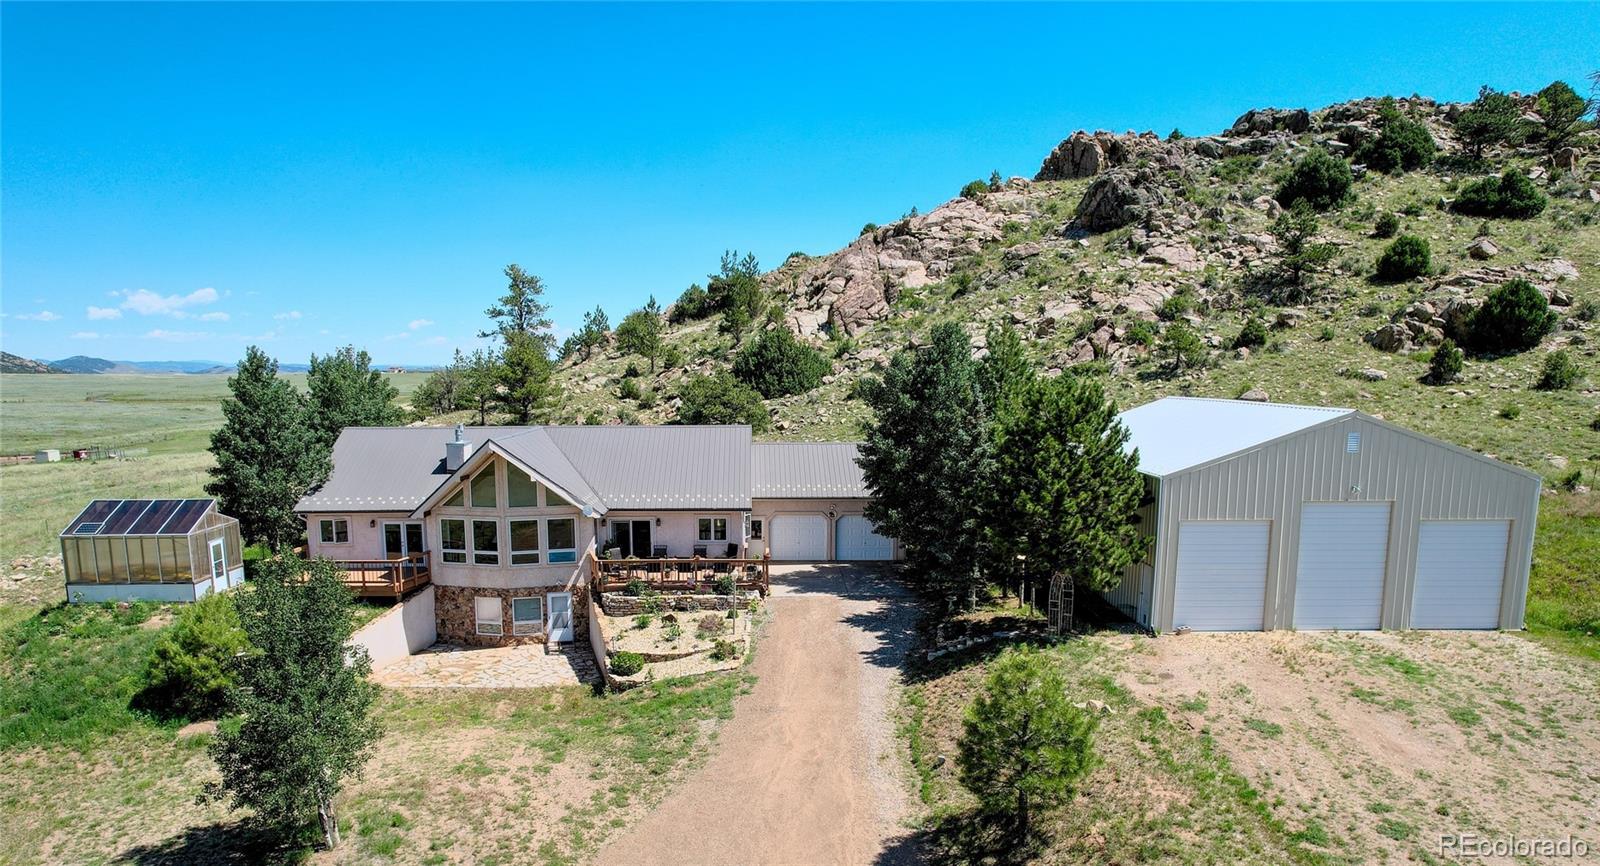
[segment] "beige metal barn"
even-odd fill
[[[1121,413],[1150,492],[1139,518],[1151,541],[1147,559],[1130,567],[1106,598],[1152,630],[1375,629],[1485,629],[1522,627],[1541,481],[1538,475],[1350,409],[1170,397]]]

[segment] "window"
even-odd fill
[[[547,520],[546,528],[548,547],[548,562],[553,564],[560,563],[571,563],[576,561],[576,521],[568,518]]]
[[[538,564],[540,560],[539,543],[539,522],[535,520],[511,520],[508,524],[510,540],[510,562],[514,565]]]
[[[500,561],[498,539],[498,520],[472,520],[472,531],[473,565],[498,565]]]
[[[1361,452],[1361,435],[1359,431],[1353,431],[1347,434],[1346,452],[1352,454]]]
[[[571,503],[566,500],[549,488],[545,486],[545,504],[549,507],[573,507]]]
[[[465,521],[460,519],[441,519],[440,524],[442,554],[444,563],[467,563]]]
[[[543,629],[542,597],[534,597],[512,598],[513,635],[520,635],[539,634]]]
[[[320,539],[323,544],[344,544],[349,542],[348,520],[342,518],[338,519],[324,519],[320,521]]]
[[[223,539],[217,539],[210,542],[210,550],[211,568],[213,580],[224,580],[226,576],[225,553],[225,543]]]
[[[508,507],[538,507],[537,491],[538,486],[531,477],[516,467],[507,465]]]
[[[717,518],[698,518],[698,541],[727,541],[727,518]]]
[[[503,616],[501,599],[497,597],[474,597],[475,629],[477,634],[499,636],[503,635]]]
[[[491,508],[496,507],[496,484],[494,467],[490,466],[470,481],[470,506],[476,508]]]
[[[763,534],[764,528],[762,519],[752,519],[750,532],[752,540],[759,540],[763,539]]]
[[[458,488],[442,505],[452,507],[462,507],[464,504],[464,488]]]

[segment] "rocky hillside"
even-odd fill
[[[60,372],[44,362],[29,359],[7,352],[0,352],[0,372],[7,373],[39,373]]]
[[[1076,131],[1045,156],[1035,176],[976,186],[925,214],[866,229],[846,248],[820,256],[797,254],[761,277],[776,310],[761,327],[785,327],[816,345],[832,359],[832,373],[812,392],[768,402],[776,436],[854,437],[866,408],[852,397],[852,384],[944,320],[964,323],[980,353],[988,326],[1005,322],[1021,330],[1041,367],[1098,374],[1122,406],[1173,393],[1350,405],[1562,477],[1571,465],[1600,475],[1600,435],[1589,428],[1600,412],[1595,341],[1600,310],[1600,137],[1592,130],[1553,155],[1534,145],[1491,148],[1480,163],[1463,158],[1453,122],[1464,106],[1411,97],[1391,104],[1429,131],[1439,156],[1419,170],[1389,175],[1354,164],[1353,197],[1322,216],[1317,240],[1338,248],[1331,263],[1294,294],[1261,289],[1281,251],[1271,228],[1282,209],[1273,194],[1291,165],[1315,148],[1350,155],[1378,134],[1380,100],[1365,99],[1316,110],[1249,110],[1221,135],[1188,138]],[[684,378],[727,367],[735,344],[711,319],[672,326],[666,336],[682,363],[622,386],[627,368],[648,366],[611,350],[562,367],[570,421],[665,421],[674,418],[676,391]],[[1559,327],[1532,351],[1493,359],[1469,357],[1457,383],[1436,387],[1420,382],[1430,352],[1494,287],[1514,276],[1532,280],[1559,315]],[[1523,220],[1470,218],[1449,208],[1463,185],[1509,168],[1526,171],[1550,202],[1539,216]],[[1374,225],[1386,213],[1432,247],[1433,272],[1410,281],[1386,283],[1374,279],[1374,262],[1390,241],[1375,236]],[[1186,321],[1201,334],[1211,356],[1206,366],[1174,374],[1152,348],[1174,321]],[[1587,375],[1576,388],[1556,392],[1532,389],[1545,353],[1565,347]],[[1265,346],[1231,348],[1247,318],[1272,326]],[[1531,121],[1533,100],[1516,96]]]

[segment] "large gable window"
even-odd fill
[[[443,505],[449,507],[462,507],[465,503],[464,499],[465,495],[465,488],[458,488],[449,498],[444,501]]]
[[[547,520],[546,525],[548,548],[548,562],[554,564],[576,562],[576,523],[572,518]]]
[[[443,562],[463,564],[467,562],[467,550],[465,521],[461,519],[441,519],[440,524]]]
[[[545,505],[549,507],[573,507],[572,504],[548,487],[545,487]]]
[[[510,520],[508,524],[511,546],[510,551],[511,565],[531,565],[540,563],[539,538],[539,520]]]
[[[497,506],[496,495],[496,480],[494,467],[492,465],[472,479],[470,483],[470,506],[474,508],[493,508]]]
[[[530,508],[538,506],[537,491],[539,486],[530,476],[514,466],[507,464],[508,507],[517,508],[525,507]]]
[[[472,520],[472,535],[473,565],[498,565],[500,561],[498,536],[499,522],[495,520]]]

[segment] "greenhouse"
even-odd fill
[[[68,602],[132,601],[191,602],[213,591],[224,591],[242,583],[244,578],[239,522],[217,511],[214,499],[116,499],[92,501],[60,535]]]

